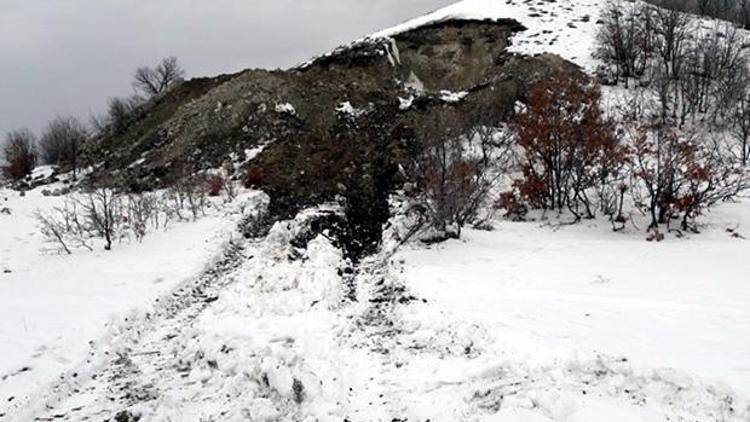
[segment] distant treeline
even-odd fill
[[[666,8],[693,13],[698,15],[726,20],[734,22],[746,29],[750,29],[750,0],[645,0],[649,3]]]

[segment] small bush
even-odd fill
[[[226,181],[224,177],[220,175],[214,175],[209,178],[208,185],[208,196],[212,197],[216,197],[220,196],[226,185]]]
[[[732,199],[747,189],[750,184],[747,173],[741,163],[741,159],[734,154],[731,149],[718,140],[680,132],[674,129],[660,126],[652,127],[642,126],[637,128],[634,137],[634,159],[631,167],[633,196],[637,206],[651,218],[649,229],[656,230],[661,225],[666,225],[669,230],[672,220],[679,220],[681,230],[697,231],[695,220],[709,208],[720,202]]]
[[[3,153],[7,164],[2,168],[4,176],[12,180],[20,180],[31,174],[36,164],[37,158],[35,150],[35,136],[30,130],[26,129],[9,132],[6,136],[6,140],[3,149]]]
[[[251,189],[260,186],[264,179],[264,174],[262,170],[258,168],[254,168],[250,170],[245,178],[244,183],[245,188]]]
[[[505,217],[513,221],[523,221],[528,213],[528,207],[523,202],[515,191],[508,191],[501,194],[496,202],[495,207],[505,211]]]
[[[492,146],[483,144],[477,145],[472,142],[475,134],[473,123],[458,111],[449,109],[431,117],[421,124],[420,145],[421,150],[414,164],[414,178],[417,182],[418,193],[434,229],[438,231],[437,238],[459,238],[463,227],[467,224],[476,223],[480,211],[487,203],[488,198],[497,180],[497,174],[492,171],[495,161]]]

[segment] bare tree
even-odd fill
[[[44,130],[40,139],[39,145],[41,157],[44,162],[48,164],[60,164],[72,167],[73,175],[75,180],[77,173],[80,150],[88,135],[88,131],[78,118],[58,116],[48,124]]]
[[[679,0],[646,0],[661,7],[684,12],[696,13],[701,16],[706,16],[736,23],[746,29],[750,29],[750,0],[697,0],[693,1]]]
[[[737,22],[745,29],[750,29],[750,0],[739,0],[738,13],[738,17]]]
[[[29,175],[33,171],[37,158],[35,145],[36,141],[36,136],[28,129],[22,129],[14,131],[8,132],[2,149],[6,164],[3,168],[3,174],[10,179],[15,180],[19,180]]]
[[[120,135],[124,133],[133,122],[135,118],[136,111],[143,101],[141,97],[135,95],[127,98],[114,97],[110,99],[106,115],[103,120],[95,121],[95,125],[104,129],[103,131],[116,135]]]
[[[629,5],[610,0],[605,4],[602,14],[603,23],[596,34],[597,46],[596,55],[605,62],[615,66],[615,75],[618,80],[622,77],[627,87],[629,82],[629,78],[641,76],[646,68],[647,61],[652,49],[652,27],[650,13],[639,3],[634,3]]]
[[[737,103],[733,117],[733,123],[731,127],[732,134],[739,143],[740,151],[739,155],[743,166],[747,166],[750,161],[750,97],[747,96]]]
[[[657,52],[660,57],[663,68],[666,74],[672,80],[680,79],[685,49],[688,39],[691,20],[688,14],[672,9],[665,7],[652,7],[652,13],[654,25],[654,30],[657,36],[657,41],[655,47]]]
[[[715,45],[715,60],[715,88],[713,94],[713,102],[715,106],[715,112],[722,120],[730,113],[735,104],[743,100],[748,84],[748,58],[745,46],[745,37],[735,25],[728,23],[720,23],[715,30],[717,41]]]
[[[174,83],[182,79],[185,73],[179,64],[176,57],[172,56],[163,59],[159,64],[154,67],[141,67],[136,70],[134,77],[133,85],[135,89],[150,97],[158,95],[164,92]]]
[[[45,241],[55,250],[69,255],[79,249],[94,250],[95,239],[102,239],[107,250],[111,249],[115,241],[133,240],[141,242],[151,230],[167,230],[170,223],[176,219],[182,220],[181,211],[191,212],[196,219],[206,205],[203,201],[203,186],[198,184],[187,194],[180,194],[179,200],[175,191],[123,195],[111,190],[102,188],[92,189],[67,197],[63,204],[49,211],[36,213],[36,218]]]
[[[673,116],[680,108],[681,123],[684,125],[686,116],[691,115],[694,121],[697,113],[712,123],[723,127],[728,125],[733,116],[737,103],[742,100],[748,85],[748,58],[742,34],[734,25],[726,22],[717,22],[713,29],[704,31],[690,42],[686,51],[682,76],[679,81],[667,80],[672,85],[677,85],[673,99]]]

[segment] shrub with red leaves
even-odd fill
[[[259,186],[262,182],[264,178],[264,174],[262,170],[258,168],[252,168],[248,173],[244,181],[244,186],[249,189],[255,188]]]
[[[679,219],[681,230],[698,231],[694,220],[712,206],[723,201],[730,200],[748,188],[750,182],[739,158],[734,155],[731,148],[716,139],[706,138],[688,133],[679,132],[675,129],[658,126],[654,127],[642,126],[635,129],[633,145],[634,156],[631,172],[634,178],[633,191],[635,202],[651,219],[649,229],[656,230],[662,223],[669,228],[672,220]]]
[[[532,207],[545,209],[568,210],[579,220],[582,216],[594,218],[593,200],[598,194],[592,191],[603,183],[609,183],[609,178],[617,173],[624,163],[626,151],[615,134],[614,124],[603,116],[599,104],[601,95],[598,87],[582,77],[551,78],[536,84],[530,91],[525,111],[517,115],[511,125],[518,136],[518,143],[523,151],[523,178],[514,184],[521,197]]]
[[[226,181],[224,177],[220,175],[213,175],[208,182],[208,195],[214,197],[220,196],[220,195],[226,184]]]

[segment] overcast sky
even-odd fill
[[[452,3],[457,0],[0,0],[0,133],[23,126],[37,131],[56,114],[76,115],[87,119],[91,112],[101,111],[109,97],[133,93],[130,81],[135,67],[157,63],[163,56],[176,55],[191,77],[233,72],[250,67],[285,68],[360,36],[398,23]]]

